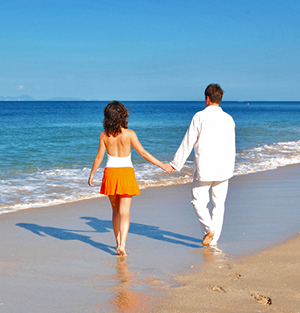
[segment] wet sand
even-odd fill
[[[299,238],[269,250],[268,248],[293,238],[299,231],[300,165],[294,165],[271,171],[235,177],[231,180],[223,231],[219,244],[220,253],[215,254],[201,246],[200,228],[190,203],[191,184],[143,190],[141,195],[134,198],[131,213],[131,223],[127,244],[128,257],[123,259],[115,255],[115,244],[112,230],[110,206],[107,197],[45,208],[33,209],[0,215],[0,231],[2,247],[0,261],[0,312],[168,312],[232,312],[226,304],[237,296],[241,297],[237,303],[245,302],[245,307],[263,312],[265,307],[276,308],[282,286],[273,282],[287,281],[289,275],[280,269],[293,269],[299,274],[299,264],[295,260],[299,260],[297,246]],[[272,299],[272,306],[262,306],[249,293],[259,293]],[[206,306],[200,306],[196,299],[200,293],[205,295]],[[222,287],[226,292],[211,290],[213,286]],[[272,262],[267,264],[259,258],[263,255]],[[264,279],[254,278],[260,272],[265,274]],[[282,302],[288,295],[282,291]],[[297,301],[300,308],[299,295],[292,300]],[[278,312],[299,312],[291,310]],[[268,290],[262,286],[271,286]]]

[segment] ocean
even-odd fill
[[[4,101],[0,103],[0,213],[7,213],[29,208],[46,206],[99,197],[99,191],[103,170],[106,161],[105,159],[94,178],[95,188],[88,187],[87,182],[94,158],[97,152],[100,132],[102,131],[103,109],[108,102],[100,101],[22,101],[18,102]],[[236,125],[236,141],[237,151],[235,175],[239,175],[273,169],[291,164],[300,163],[300,102],[222,102],[221,107],[234,118]],[[124,101],[125,106],[130,109],[129,127],[135,131],[145,149],[163,162],[171,161],[195,113],[205,108],[205,103],[198,101],[189,102],[177,101]],[[192,182],[192,174],[193,152],[187,161],[182,171],[168,174],[146,161],[132,150],[132,157],[137,179],[141,188],[147,188]]]

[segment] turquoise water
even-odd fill
[[[0,102],[0,154],[0,212],[11,212],[16,210],[98,197],[104,163],[95,176],[97,188],[92,188],[87,185],[87,180],[98,146],[99,135],[102,130],[103,109],[108,102],[71,101],[67,102]],[[300,102],[224,102],[221,107],[232,116],[236,123],[237,157],[235,175],[277,168],[290,164],[300,163]],[[194,114],[205,107],[204,102],[123,102],[130,109],[129,128],[134,129],[145,149],[164,162],[169,162],[176,151]],[[133,161],[141,188],[179,184],[191,181],[193,155],[192,154],[181,172],[169,175],[141,158],[137,153],[133,152]]]

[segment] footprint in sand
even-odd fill
[[[251,296],[255,299],[257,303],[264,305],[271,305],[272,303],[271,298],[258,294],[251,294]]]
[[[225,293],[227,292],[221,287],[219,286],[211,286],[211,289],[214,291]]]
[[[232,274],[230,275],[231,279],[235,280],[239,280],[241,277],[241,275],[237,273]]]

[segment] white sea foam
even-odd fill
[[[87,181],[90,172],[90,168],[85,168],[79,169],[54,169],[46,171],[38,171],[34,173],[27,173],[19,174],[8,180],[4,179],[0,180],[0,214],[31,208],[54,205],[99,197],[99,190],[103,173],[103,169],[99,169],[94,180],[96,187],[92,188],[88,186]],[[242,151],[237,153],[235,175],[239,175],[268,170],[277,168],[283,166],[300,163],[300,140],[292,142],[281,142],[270,145],[265,145]],[[136,177],[141,188],[165,186],[188,183],[192,181],[192,162],[188,161],[181,171],[168,174],[152,164],[144,163],[135,165]]]
[[[237,154],[237,158],[235,174],[238,175],[268,170],[275,169],[279,167],[294,164],[300,163],[300,140],[295,142],[281,142],[270,145],[265,145],[246,150],[242,152]]]

